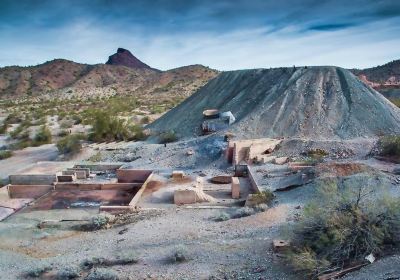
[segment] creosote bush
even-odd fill
[[[73,135],[68,135],[64,137],[57,142],[57,147],[60,153],[66,155],[73,155],[77,154],[81,151],[82,147],[81,142],[82,136],[75,134]]]
[[[12,151],[8,150],[0,150],[0,160],[1,160],[11,157],[13,155]]]
[[[380,155],[383,156],[387,156],[400,157],[400,136],[385,136],[380,139],[378,144],[380,151]]]
[[[173,252],[172,261],[175,263],[180,263],[188,261],[188,257],[187,256],[188,252],[186,246],[185,246],[181,244],[176,247],[175,247]]]
[[[257,205],[260,204],[265,204],[270,205],[275,197],[275,196],[272,191],[266,190],[265,190],[258,193],[252,195],[252,202]]]
[[[65,267],[67,268],[63,268],[58,271],[55,277],[56,280],[64,280],[75,279],[79,277],[79,271],[77,268],[71,267]]]
[[[117,280],[119,279],[118,275],[114,270],[103,268],[97,268],[89,273],[86,277],[85,280]]]
[[[312,278],[330,271],[344,268],[354,263],[361,261],[369,254],[384,255],[387,251],[399,245],[400,237],[400,202],[399,198],[388,197],[381,193],[375,193],[370,187],[358,186],[340,186],[335,182],[328,182],[320,187],[319,195],[315,200],[304,208],[304,213],[300,220],[294,227],[291,241],[292,247],[287,256],[295,270],[303,272]]]
[[[160,144],[164,144],[174,142],[178,140],[178,138],[175,132],[173,131],[167,131],[169,132],[165,132],[161,134],[160,134],[159,138],[159,142]]]
[[[38,146],[51,143],[52,139],[52,136],[50,131],[47,126],[43,125],[42,125],[39,130],[35,136],[33,140],[33,146]]]
[[[141,126],[130,124],[125,120],[113,117],[103,112],[95,112],[92,125],[92,130],[89,136],[89,140],[96,142],[113,141],[144,140],[146,137]]]

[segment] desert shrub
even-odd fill
[[[224,212],[220,213],[217,217],[214,218],[215,221],[226,221],[230,219],[231,219],[231,218],[230,214],[226,212]]]
[[[178,138],[175,132],[173,131],[167,131],[169,132],[165,132],[161,134],[160,133],[159,139],[159,143],[162,144],[174,142],[178,140]]]
[[[69,133],[67,130],[61,130],[58,134],[59,137],[64,137],[70,134]]]
[[[72,121],[73,120],[75,125],[81,124],[83,120],[81,116],[77,115],[73,115],[72,117]]]
[[[236,218],[240,218],[250,216],[254,214],[255,212],[253,208],[247,207],[243,207],[238,209],[237,209],[234,214],[233,217]]]
[[[181,244],[177,246],[174,249],[172,256],[172,261],[175,263],[180,263],[184,262],[188,260],[187,256],[188,252],[186,246],[185,246]]]
[[[72,127],[73,125],[73,121],[69,120],[63,120],[60,124],[60,128],[63,129],[68,129]]]
[[[35,136],[33,140],[33,145],[35,146],[39,146],[45,144],[51,143],[52,139],[52,136],[50,131],[47,126],[43,125],[44,126],[41,126],[39,130]]]
[[[119,279],[118,275],[114,270],[103,268],[97,268],[89,273],[86,277],[85,280],[117,280]]]
[[[270,205],[275,197],[275,196],[272,191],[267,190],[265,190],[258,193],[252,195],[251,199],[252,203],[256,205],[261,204],[265,204]]]
[[[81,142],[81,136],[75,134],[73,135],[69,135],[64,137],[58,141],[56,145],[58,149],[61,154],[69,155],[73,155],[77,154],[81,151],[82,147]]]
[[[400,240],[400,203],[399,199],[385,196],[381,194],[374,194],[371,188],[360,186],[340,187],[335,183],[329,183],[320,187],[320,191],[315,200],[305,207],[303,215],[293,229],[293,235],[291,239],[292,247],[288,254],[288,258],[294,269],[305,273],[310,277],[315,277],[325,272],[343,268],[357,261],[363,261],[365,257],[371,253],[375,255],[385,255],[386,249],[398,245]]]
[[[62,268],[62,269],[58,271],[55,277],[56,280],[64,280],[75,279],[79,277],[79,271],[77,268],[69,267],[65,267],[67,268]]]
[[[6,123],[4,123],[4,124],[0,126],[0,134],[5,134],[6,133],[8,128],[8,124]]]
[[[150,118],[147,116],[145,116],[140,120],[141,124],[148,124],[150,122]]]
[[[308,151],[307,154],[307,155],[313,159],[322,159],[324,157],[329,155],[329,153],[324,150],[320,149],[316,148],[318,149],[313,149]]]
[[[378,144],[380,151],[380,155],[383,156],[392,156],[399,157],[400,155],[400,136],[384,136],[379,140]]]
[[[135,140],[140,141],[145,140],[148,136],[143,129],[144,128],[138,125],[134,125],[129,129],[131,130],[133,134],[132,138],[134,138],[131,140]]]
[[[0,150],[0,160],[1,160],[11,157],[13,155],[12,151],[8,150]]]
[[[32,278],[39,278],[45,273],[51,270],[52,268],[50,266],[44,265],[39,265],[39,266],[31,268],[27,271],[25,273],[26,276]]]
[[[121,119],[116,118],[102,112],[97,112],[94,116],[91,132],[89,136],[89,140],[96,142],[113,141],[132,140],[134,138],[135,132],[133,131],[136,127],[128,125],[126,121]]]
[[[109,217],[105,215],[98,215],[94,217],[92,217],[91,221],[91,225],[94,230],[96,230],[103,229],[107,227],[110,221]]]

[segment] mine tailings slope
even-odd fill
[[[365,84],[349,71],[338,67],[322,66],[321,67],[260,69],[223,72],[179,105],[148,126],[152,131],[159,132],[172,130],[182,137],[190,137],[201,133],[200,129],[203,119],[202,112],[206,109],[218,109],[222,112],[231,111],[236,118],[236,122],[228,130],[239,136],[248,138],[269,137],[300,137],[316,139],[347,139],[359,137],[372,137],[387,134],[395,134],[400,133],[400,110],[379,93]]]

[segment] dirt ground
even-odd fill
[[[230,197],[230,184],[211,184],[208,179],[217,175],[232,175],[234,170],[220,153],[224,146],[218,136],[204,138],[164,145],[137,142],[113,151],[101,151],[108,160],[119,160],[123,154],[133,154],[139,158],[126,164],[135,168],[152,168],[156,173],[139,203],[141,210],[128,222],[106,229],[91,231],[82,230],[79,226],[89,223],[98,213],[97,207],[44,210],[39,207],[29,207],[0,223],[0,279],[26,279],[25,271],[46,265],[56,272],[68,267],[79,268],[83,280],[88,271],[81,268],[83,260],[95,258],[115,259],[125,254],[135,254],[139,260],[137,264],[119,265],[111,267],[122,279],[305,279],[299,274],[295,274],[283,259],[273,252],[272,243],[273,239],[286,239],[290,234],[290,225],[296,222],[304,207],[314,196],[325,177],[345,178],[349,183],[356,182],[389,190],[392,195],[399,195],[400,178],[392,172],[400,165],[380,161],[366,155],[368,151],[363,150],[354,143],[347,145],[348,156],[336,158],[336,154],[316,166],[318,178],[286,191],[275,192],[276,196],[270,208],[247,217],[217,221],[225,213],[234,214],[242,209],[244,201],[233,201]],[[298,178],[288,174],[289,165],[264,164],[251,166],[258,184],[262,189],[273,190]],[[398,256],[381,259],[369,266],[347,275],[345,279],[396,279],[400,274],[396,266],[399,262]],[[198,175],[204,179],[204,192],[217,198],[218,202],[181,206],[173,205],[173,193],[175,189],[194,185]],[[289,154],[293,158],[301,158],[303,149],[293,150],[283,148],[278,153]],[[177,181],[170,178],[172,170],[183,170],[187,177],[183,180]],[[240,178],[242,198],[246,197],[249,191],[249,180]],[[345,144],[341,142],[336,145],[323,143],[311,144],[329,146],[340,154]],[[187,260],[181,263],[173,261],[174,254],[181,250]],[[57,221],[66,220],[47,227],[38,228],[39,223],[45,221]],[[195,150],[193,155],[185,154],[189,148]]]

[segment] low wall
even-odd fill
[[[9,185],[7,186],[9,197],[12,198],[34,198],[34,199],[38,198],[51,191],[55,189],[53,185]]]
[[[133,207],[137,207],[136,206],[140,199],[148,184],[151,181],[153,174],[152,170],[151,173],[150,173],[140,189],[139,190],[135,195],[129,204],[129,206]]]
[[[247,170],[248,176],[252,189],[255,193],[260,193],[261,191],[255,179],[255,175],[254,177],[253,172],[249,166],[247,164]]]
[[[134,188],[139,188],[143,185],[140,183],[56,183],[55,185],[55,189],[58,190],[130,190]]]
[[[13,185],[50,185],[56,182],[56,174],[52,175],[32,174],[23,174],[19,175],[11,175],[9,176],[10,184]]]
[[[102,164],[90,163],[86,163],[82,164],[79,164],[75,165],[73,169],[89,168],[91,172],[92,171],[114,171],[120,168],[123,164],[121,163],[106,163]]]
[[[152,170],[148,170],[128,169],[117,169],[116,172],[118,183],[141,183],[145,182],[152,173]]]

